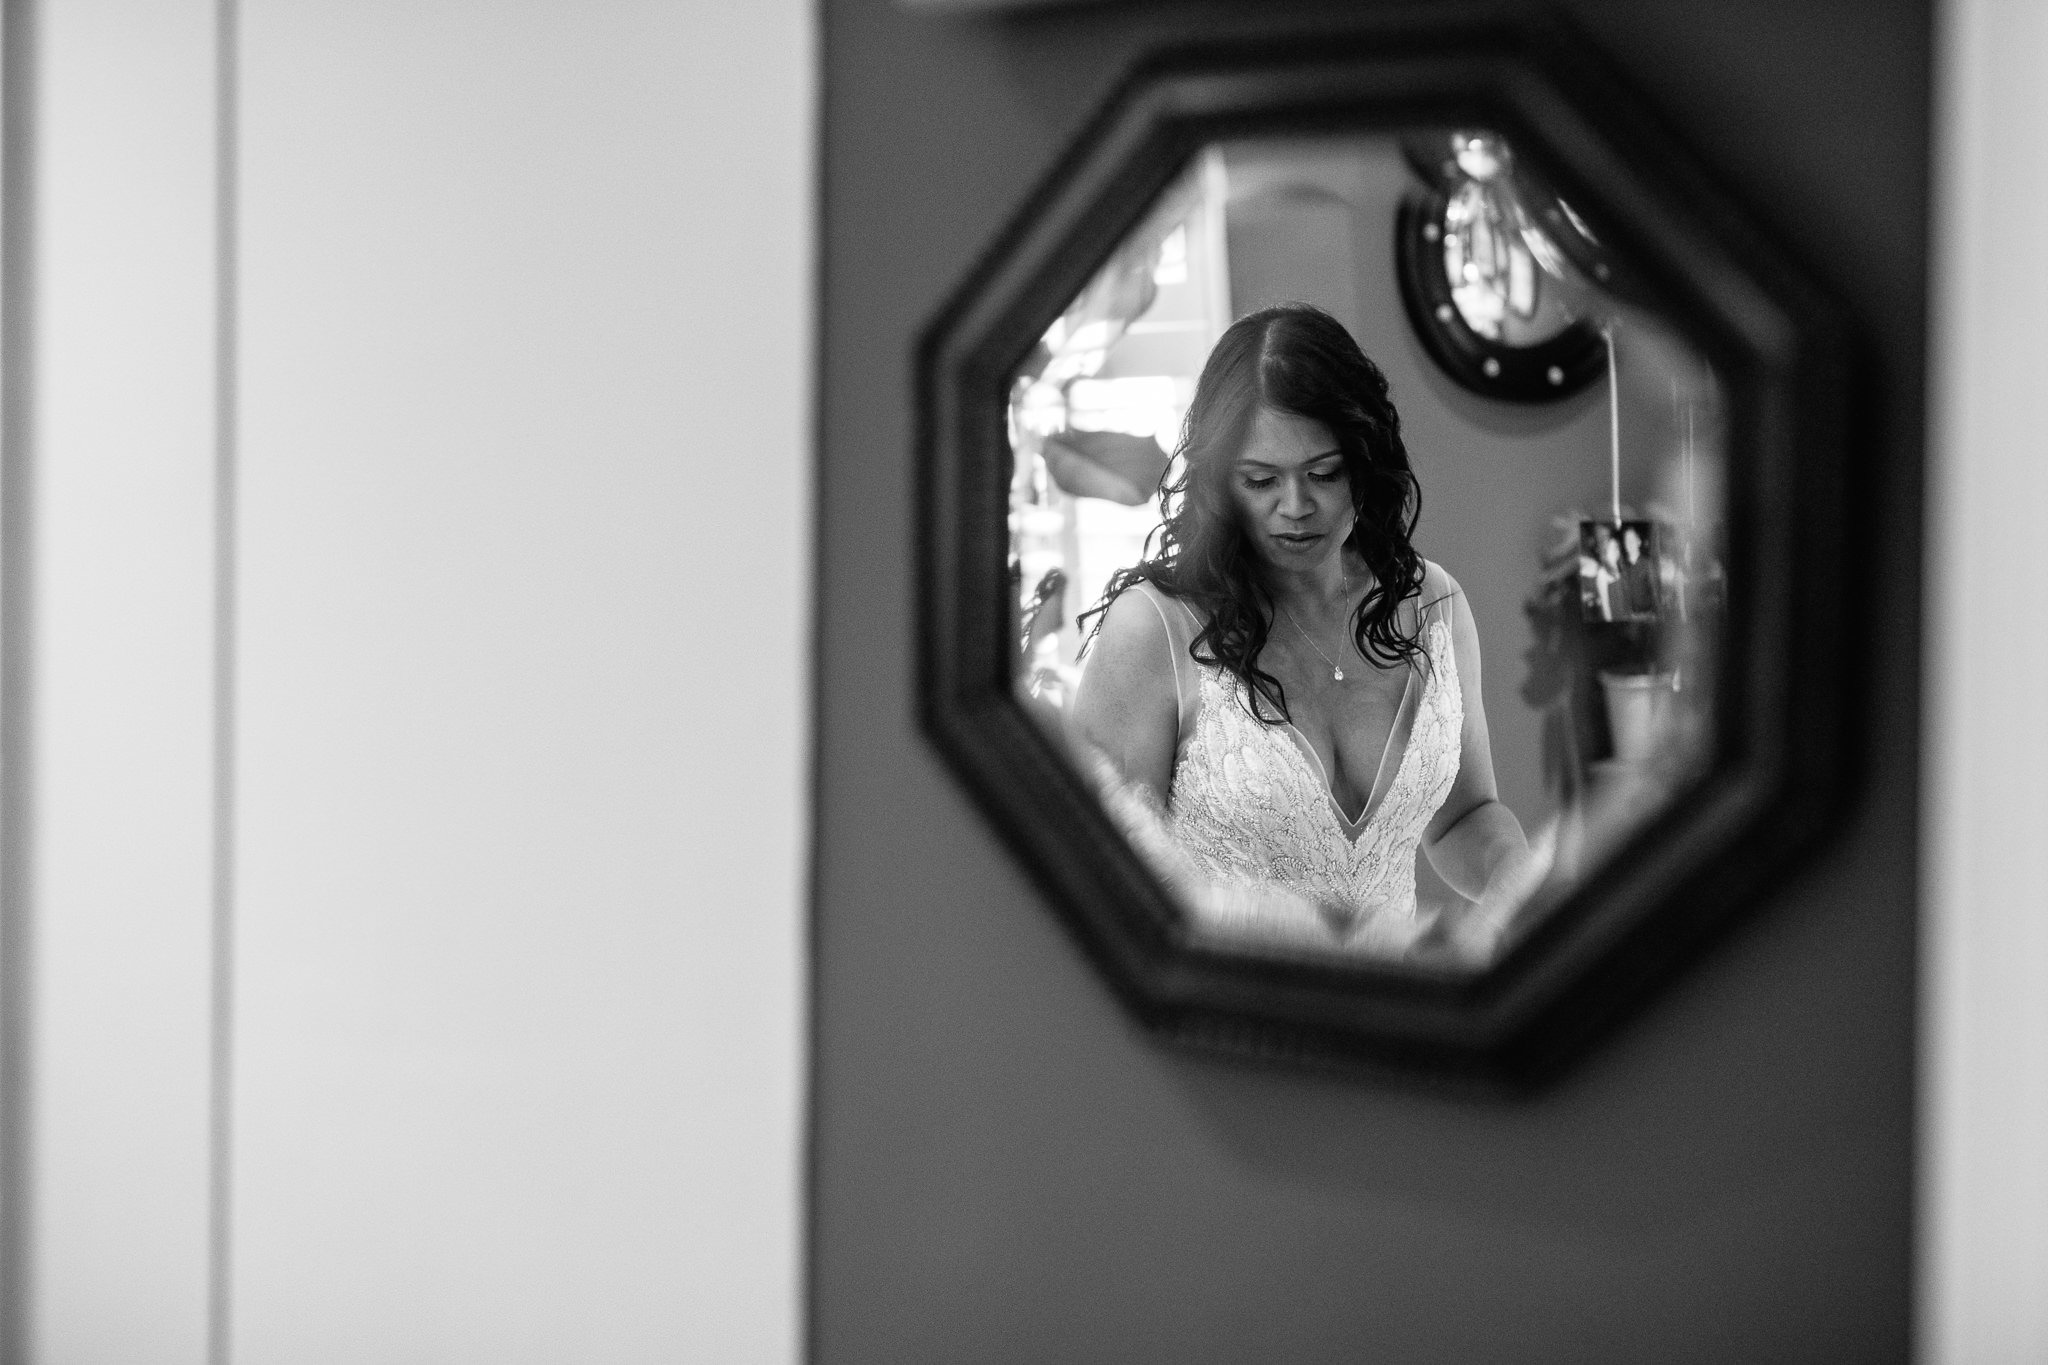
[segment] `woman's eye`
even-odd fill
[[[1245,478],[1244,485],[1248,490],[1261,490],[1271,487],[1277,480],[1273,477],[1269,476],[1261,478]]]
[[[1342,470],[1311,473],[1310,478],[1315,482],[1326,485],[1338,483],[1345,477]]]

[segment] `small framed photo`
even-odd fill
[[[1662,554],[1662,537],[1656,523],[1647,520],[1587,521],[1580,523],[1579,587],[1583,618],[1590,622],[1655,621],[1662,613],[1666,577]]]

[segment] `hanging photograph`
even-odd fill
[[[1580,526],[1579,580],[1581,608],[1588,623],[1647,622],[1658,620],[1666,597],[1678,598],[1675,565],[1665,563],[1660,552],[1661,540],[1656,523],[1642,520],[1610,521],[1581,521]]]

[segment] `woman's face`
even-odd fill
[[[1324,423],[1262,407],[1257,411],[1248,438],[1229,474],[1229,493],[1249,537],[1266,563],[1282,571],[1305,571],[1340,551],[1354,520],[1348,476],[1337,441]]]

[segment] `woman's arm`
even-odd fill
[[[1517,818],[1498,798],[1481,687],[1481,660],[1476,626],[1462,590],[1444,574],[1450,599],[1446,602],[1464,711],[1459,774],[1451,791],[1426,830],[1423,845],[1434,868],[1454,890],[1480,904],[1451,930],[1454,938],[1469,940],[1482,935],[1488,943],[1504,928],[1508,917],[1542,875]]]
[[[1172,643],[1159,610],[1143,589],[1125,591],[1110,605],[1090,649],[1070,717],[1075,736],[1108,760],[1122,782],[1147,788],[1163,808],[1169,791],[1179,731],[1179,705]]]

